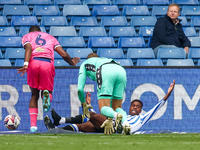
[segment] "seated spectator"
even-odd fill
[[[183,47],[186,53],[187,54],[191,45],[190,41],[188,39],[184,33],[184,30],[183,32],[181,21],[178,17],[180,14],[180,7],[178,4],[174,3],[173,3],[169,5],[168,9],[167,14],[163,17],[158,18],[154,28],[154,30],[151,42],[151,46],[154,50],[155,56],[157,57],[158,48],[163,47]]]

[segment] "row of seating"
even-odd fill
[[[155,59],[154,51],[150,48],[129,48],[126,53],[120,48],[98,48],[96,53],[101,57],[104,57],[116,59],[127,59],[131,60],[132,64],[132,67],[135,63],[137,66],[138,62],[138,59]],[[160,59],[164,65],[167,63],[168,59],[186,59],[186,55],[184,49],[182,48],[159,48],[157,56],[157,59]],[[7,48],[6,47],[4,57],[1,51],[0,52],[0,59],[8,59],[10,60],[12,64],[16,63],[16,59],[23,59],[24,57],[25,52],[23,48]],[[74,57],[79,57],[83,60],[87,58],[88,54],[92,53],[94,51],[90,48],[70,48],[66,49],[67,53],[73,58]],[[193,64],[197,65],[198,60],[200,60],[200,48],[191,48],[188,55],[188,59],[192,59]],[[56,52],[54,54],[54,58],[59,60],[63,58]],[[156,61],[160,62],[157,60],[156,60]],[[156,63],[158,62],[153,62]],[[148,64],[151,65],[153,64]]]
[[[64,5],[62,10],[60,10],[58,5],[35,5],[34,4],[33,9],[30,10],[28,5],[4,5],[2,9],[2,14],[8,17],[14,15],[34,15],[38,17],[40,17],[46,15],[52,15],[59,16],[61,15],[69,17],[74,16],[107,16],[105,15],[112,16],[120,16],[120,15],[128,17],[135,15],[150,15],[154,16],[166,14],[168,6],[169,5],[163,6],[161,6],[153,5],[151,9],[149,11],[149,7],[146,5],[124,5],[120,11],[119,7],[116,5],[95,5],[93,6],[91,12],[90,10],[88,6],[89,5]],[[193,6],[183,5],[180,13],[184,16],[199,15],[200,13],[200,6],[198,5]]]

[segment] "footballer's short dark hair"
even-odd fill
[[[142,101],[138,99],[134,99],[131,103],[131,106],[134,101],[135,103],[135,101],[140,103],[141,105],[141,109],[143,106],[143,102]]]
[[[41,31],[40,27],[36,25],[34,25],[30,27],[29,32]]]

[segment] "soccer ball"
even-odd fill
[[[14,115],[9,115],[5,117],[4,122],[5,127],[10,130],[14,130],[17,129],[20,124],[20,120],[19,117],[18,117]]]

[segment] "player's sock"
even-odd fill
[[[65,118],[65,123],[77,123],[78,124],[87,122],[88,120],[86,117],[85,119],[83,115],[76,115],[78,116],[67,118]]]
[[[121,108],[117,108],[116,111],[117,112],[121,114],[122,114],[123,118],[122,119],[122,123],[127,120],[127,113]]]
[[[73,131],[78,132],[79,130],[76,124],[70,124],[72,125],[68,125],[62,128],[65,130],[69,130]]]
[[[29,108],[30,119],[31,127],[33,126],[37,127],[37,118],[38,112],[38,108]]]
[[[101,114],[105,116],[110,118],[114,118],[114,114],[116,113],[112,108],[107,106],[103,106],[101,109]]]
[[[50,102],[52,102],[52,95],[53,94],[49,93]]]

